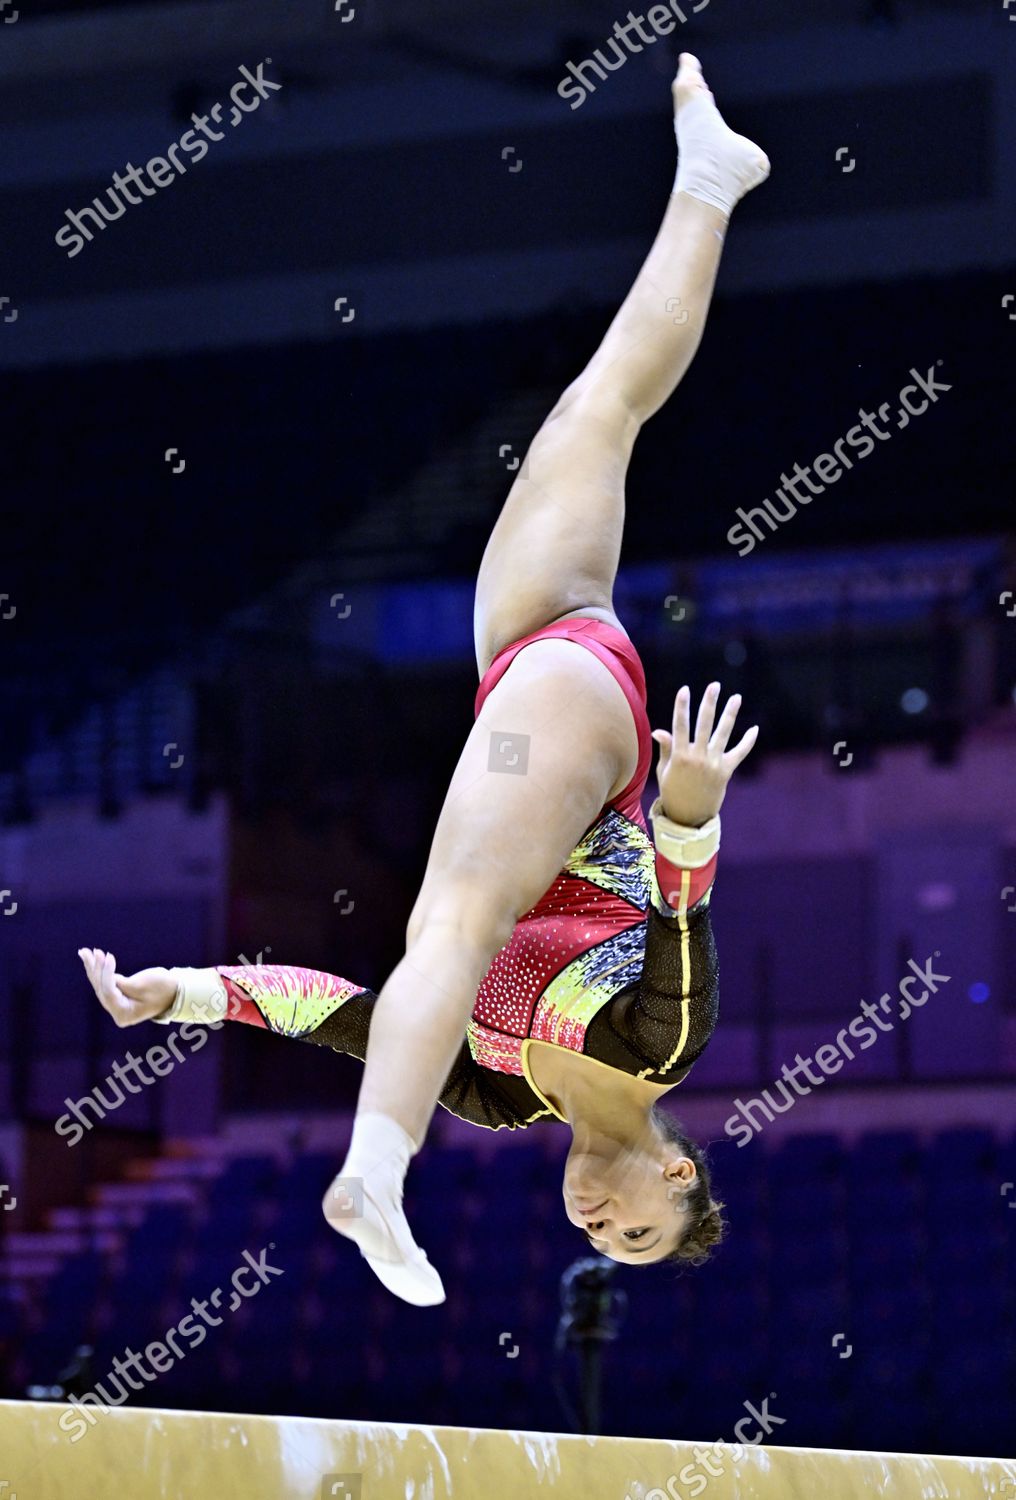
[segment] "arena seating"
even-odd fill
[[[560,1211],[557,1187],[536,1144],[516,1143],[485,1165],[466,1148],[432,1149],[413,1166],[409,1192],[410,1218],[445,1277],[449,1302],[435,1312],[410,1309],[383,1293],[363,1263],[324,1225],[318,1204],[336,1165],[331,1154],[316,1151],[285,1161],[264,1155],[156,1163],[149,1183],[99,1194],[98,1206],[79,1211],[77,1252],[43,1260],[48,1273],[30,1277],[15,1234],[7,1237],[6,1260],[20,1269],[0,1285],[0,1364],[6,1396],[52,1380],[79,1342],[93,1343],[92,1377],[100,1380],[117,1354],[159,1338],[199,1299],[225,1287],[246,1249],[284,1271],[210,1330],[204,1343],[134,1399],[135,1404],[398,1421],[403,1419],[544,1429],[567,1428],[567,1416],[547,1399],[562,1272],[585,1248]],[[672,1265],[616,1273],[628,1307],[605,1364],[604,1431],[651,1437],[729,1437],[744,1402],[777,1393],[770,1406],[785,1421],[770,1440],[798,1445],[879,1447],[937,1453],[1004,1453],[1016,1426],[1016,1361],[1012,1336],[1016,1280],[1016,1234],[1003,1184],[1016,1179],[1016,1140],[969,1128],[944,1132],[925,1144],[901,1130],[868,1134],[847,1151],[834,1135],[798,1136],[775,1151],[718,1144],[712,1154],[716,1186],[727,1205],[731,1234],[708,1267],[680,1272]],[[611,1425],[612,1392],[627,1413],[621,1428]],[[573,1395],[577,1372],[566,1363],[559,1373]]]

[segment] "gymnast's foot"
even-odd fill
[[[418,1306],[433,1306],[446,1300],[441,1279],[424,1252],[415,1244],[402,1207],[403,1187],[409,1161],[416,1148],[412,1138],[391,1117],[378,1113],[357,1114],[347,1159],[322,1202],[325,1216],[333,1228],[359,1245],[361,1253],[386,1288],[404,1300]]]
[[[675,107],[675,128],[678,140],[679,162],[674,192],[683,192],[713,205],[729,217],[738,201],[767,178],[770,171],[769,158],[755,143],[731,130],[723,120],[703,76],[699,60],[691,53],[681,53],[679,70],[672,87]]]

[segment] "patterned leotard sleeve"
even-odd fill
[[[183,1020],[203,1008],[205,1021],[211,1013],[360,1058],[365,1058],[376,993],[336,975],[299,966],[257,965],[253,966],[216,966],[208,970],[176,971],[179,975],[193,975],[191,1007],[179,1000],[163,1020]],[[475,1062],[465,1041],[448,1075],[438,1102],[449,1112],[470,1123],[492,1129],[524,1127],[534,1115],[532,1093],[525,1081],[492,1075]],[[219,985],[224,992],[224,1002],[211,1010],[210,993]]]
[[[668,821],[657,798],[649,812],[654,831],[655,854],[646,927],[644,959],[640,978],[620,991],[593,1022],[586,1049],[605,1062],[627,1067],[654,1082],[679,1082],[703,1052],[714,1031],[718,1015],[718,964],[709,910],[719,844],[719,818],[715,818],[698,830]]]

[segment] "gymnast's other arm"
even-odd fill
[[[179,1024],[181,1039],[193,1051],[201,1050],[209,1030],[218,1030],[224,1020],[237,1021],[364,1060],[377,993],[330,973],[299,966],[275,965],[213,966],[198,968],[149,967],[127,977],[116,972],[116,957],[99,949],[77,950],[98,999],[120,1028],[150,1021],[166,1025]],[[444,1109],[469,1123],[488,1129],[515,1129],[530,1122],[510,1096],[511,1087],[479,1066],[464,1039],[438,1100]]]
[[[590,1029],[590,1052],[609,1062],[619,1040],[650,1069],[656,1082],[680,1083],[707,1045],[716,1025],[718,1010],[718,967],[709,911],[720,841],[720,809],[729,779],[757,742],[757,726],[753,726],[731,750],[726,749],[740,705],[740,696],[732,696],[713,731],[721,688],[714,682],[703,697],[693,738],[690,732],[690,692],[683,686],[677,696],[671,732],[654,731],[661,752],[657,772],[660,793],[649,810],[655,848],[642,970],[638,979],[620,992],[594,1020]]]
[[[693,737],[690,730],[690,690],[683,686],[677,695],[671,732],[653,732],[661,751],[657,772],[659,795],[650,810],[656,854],[642,978],[624,1002],[623,1030],[639,1051],[656,1051],[666,1034],[666,1053],[657,1069],[679,1083],[708,1042],[717,1021],[717,960],[708,910],[720,842],[720,811],[731,776],[757,742],[758,726],[752,726],[732,749],[727,749],[740,706],[740,695],[731,697],[713,729],[721,686],[713,682],[703,696]]]
[[[376,998],[371,991],[338,976],[299,966],[271,965],[147,968],[127,977],[116,972],[116,957],[102,949],[77,950],[97,997],[119,1027],[130,1026],[146,1021],[190,1023],[215,1029],[226,1019],[237,1020],[290,1037],[325,1040],[315,1033],[327,1031],[327,1044],[361,1057],[356,1045],[361,1030],[365,1042],[371,1002]],[[325,1024],[340,1014],[346,1024],[340,1026]]]

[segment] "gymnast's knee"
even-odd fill
[[[628,399],[625,389],[606,374],[594,375],[587,371],[566,389],[546,419],[543,430],[552,426],[554,436],[560,435],[562,429],[573,424],[578,432],[594,424],[620,451],[629,448],[644,420],[639,411],[637,402]]]

